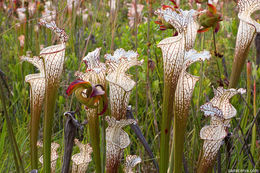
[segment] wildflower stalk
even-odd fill
[[[138,43],[138,14],[137,10],[138,0],[134,0],[135,17],[134,23],[135,29],[135,34],[134,32],[135,40],[135,51],[137,51]],[[135,67],[135,80],[136,86],[135,101],[135,112],[137,116],[138,110],[138,70],[136,65]],[[146,82],[148,82],[147,80]]]
[[[256,129],[256,124],[254,123],[252,130],[252,135],[251,146],[250,151],[251,149],[252,156],[254,159],[255,155],[256,139],[256,134],[257,136]],[[256,103],[256,82],[254,79],[254,92],[253,105],[253,109],[254,113],[253,111],[254,118],[255,118],[257,114],[256,111],[257,110]]]
[[[102,168],[101,166],[102,170],[101,169],[102,173],[105,173],[106,157],[106,129],[105,118],[106,117],[102,116],[101,121],[102,133],[101,131],[102,141],[101,139],[102,143],[102,149],[101,147],[102,158]],[[105,112],[104,114],[106,114]]]
[[[217,53],[216,41],[215,36],[215,32],[212,28],[213,34],[213,38],[214,48],[215,56]],[[218,70],[219,75],[219,79],[221,82],[221,73],[218,61],[218,60],[217,56],[216,58],[214,58],[216,62]]]
[[[252,66],[251,68],[252,65],[250,61],[248,61],[247,66],[247,98],[246,98],[248,105],[252,105],[250,104],[251,100],[251,76],[252,68],[251,70]],[[244,114],[243,117],[241,124],[241,128],[243,131],[244,134],[245,132],[248,119],[249,109],[246,105],[246,109]]]
[[[110,51],[113,52],[114,50],[114,40],[115,36],[116,32],[115,34],[117,23],[118,13],[120,2],[119,0],[114,0],[116,1],[110,1],[110,16],[111,32],[111,40]]]
[[[67,93],[69,95],[71,95],[73,91],[75,91],[75,95],[78,100],[83,104],[85,105],[86,112],[89,126],[91,145],[93,146],[94,152],[94,158],[96,167],[96,171],[100,173],[101,171],[101,167],[100,146],[100,140],[99,123],[99,119],[98,115],[100,115],[98,112],[98,108],[99,102],[103,100],[103,98],[100,98],[105,94],[105,90],[100,90],[95,86],[91,85],[90,83],[83,80],[74,80],[76,81],[72,82],[68,88]]]

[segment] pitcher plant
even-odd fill
[[[134,86],[135,86],[135,82],[131,79],[129,74],[126,74],[126,71],[133,66],[137,65],[141,65],[143,61],[138,61],[137,57],[140,55],[136,54],[138,53],[131,50],[129,51],[125,51],[124,49],[120,48],[115,51],[113,55],[109,54],[105,54],[106,63],[108,67],[107,71],[108,73],[106,77],[107,82],[108,80],[109,86],[109,95],[111,111],[111,115],[117,119],[118,120],[127,118],[126,117],[126,112],[130,97],[131,92]]]
[[[134,170],[133,170],[136,165],[140,163],[142,162],[140,161],[142,161],[140,157],[136,155],[128,155],[126,158],[124,170],[125,173],[134,173]]]
[[[193,48],[199,25],[197,20],[198,12],[194,10],[184,11],[181,9],[163,5],[163,6],[154,13],[158,15],[160,20],[167,23],[174,28],[174,32],[176,36],[166,38],[158,43],[158,47],[160,47],[162,51],[163,56],[164,70],[164,81],[163,104],[163,112],[161,126],[160,152],[160,172],[167,172],[168,165],[169,161],[169,149],[170,129],[173,116],[173,107],[175,92],[177,85],[178,80],[183,67],[184,59],[186,52]]]
[[[31,111],[30,130],[30,149],[31,169],[38,169],[38,159],[37,144],[39,127],[41,111],[42,111],[42,107],[44,102],[45,90],[45,81],[44,64],[42,59],[36,56],[32,58],[25,56],[20,57],[21,61],[27,61],[31,63],[35,66],[37,67],[40,72],[41,73],[27,75],[24,80],[30,84],[30,105]]]
[[[80,151],[80,153],[78,153],[72,156],[72,163],[73,161],[72,168],[72,173],[85,173],[87,171],[88,165],[91,161],[92,160],[91,155],[91,154],[93,151],[91,146],[89,145],[91,144],[83,144],[77,139],[74,140],[74,141],[77,146],[79,147]]]
[[[130,144],[130,139],[128,135],[122,128],[128,125],[137,123],[136,122],[136,121],[132,119],[122,119],[119,121],[112,117],[107,116],[106,119],[108,126],[106,130],[106,172],[109,173],[117,173],[120,162],[120,160],[123,154],[123,150]]]
[[[236,42],[235,53],[233,62],[231,75],[230,80],[229,87],[232,88],[236,87],[239,81],[239,78],[245,63],[250,47],[251,44],[255,36],[256,32],[259,33],[260,31],[260,25],[258,22],[251,18],[251,16],[255,11],[260,10],[260,0],[238,0],[237,5],[239,10],[238,17],[240,20],[239,28],[238,29]]]
[[[182,172],[182,166],[184,143],[186,128],[190,107],[190,103],[195,85],[196,83],[199,79],[199,77],[197,76],[192,75],[186,71],[189,66],[193,63],[199,61],[203,61],[210,58],[210,53],[207,51],[199,52],[199,53],[193,49],[189,50],[191,51],[186,52],[182,70],[179,77],[175,94],[174,107],[174,126],[173,130],[174,130],[172,146],[171,152],[173,153],[174,157],[171,156],[170,164],[168,172],[172,172],[176,173],[178,172]]]
[[[53,142],[52,144],[51,142],[51,173],[55,173],[57,160],[59,157],[58,152],[57,154],[57,149],[61,146],[57,143]],[[43,156],[40,157],[39,160],[41,164],[44,164],[44,153]],[[42,142],[38,141],[37,144],[37,146],[42,147],[43,147],[43,146]]]
[[[125,148],[129,145],[130,141],[127,133],[122,130],[122,127],[134,123],[135,121],[130,119],[126,120],[126,115],[127,107],[129,102],[130,96],[132,90],[135,85],[135,83],[126,72],[129,68],[133,66],[142,64],[143,60],[139,61],[137,60],[138,54],[133,51],[126,51],[122,48],[116,50],[113,55],[109,54],[105,54],[106,62],[108,67],[106,79],[109,83],[109,97],[111,113],[112,118],[106,117],[109,126],[106,130],[107,149],[106,158],[106,169],[108,173],[116,172],[118,171],[118,167],[120,163],[120,159],[123,153],[124,148]]]
[[[43,144],[43,152],[44,150],[43,160],[44,172],[47,173],[51,172],[51,142],[52,130],[54,115],[57,92],[59,87],[59,83],[63,68],[65,53],[65,48],[66,48],[65,44],[68,39],[68,37],[64,30],[57,27],[54,21],[47,22],[41,18],[40,24],[52,30],[60,38],[61,44],[50,46],[45,48],[41,50],[39,55],[42,59],[44,64],[45,82],[45,92],[44,115],[44,121]]]
[[[77,80],[72,83],[71,84],[66,92],[70,95],[71,92],[75,90],[76,97],[79,101],[85,105],[85,111],[87,116],[89,132],[90,132],[90,142],[93,149],[95,166],[96,168],[96,172],[101,173],[102,163],[101,165],[100,146],[100,140],[99,135],[100,137],[99,120],[99,115],[104,113],[107,107],[107,99],[105,93],[105,89],[106,85],[105,76],[106,69],[105,64],[100,62],[100,54],[101,48],[98,48],[92,52],[88,53],[88,54],[83,60],[86,66],[86,72],[84,73],[77,71],[74,75],[81,80]],[[91,82],[92,88],[87,88],[89,87],[85,85],[89,82]]]
[[[247,91],[241,88],[237,90],[235,89],[224,89],[223,87],[219,87],[216,89],[214,89],[214,97],[208,102],[199,108],[204,112],[205,116],[211,116],[210,124],[202,128],[200,132],[200,137],[204,140],[203,147],[200,155],[199,162],[197,170],[197,173],[206,173],[212,169],[214,165],[214,161],[216,157],[218,151],[223,143],[223,139],[227,136],[229,124],[231,120],[235,116],[237,112],[236,110],[228,100],[237,94],[243,94]]]

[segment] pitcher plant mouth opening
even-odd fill
[[[125,173],[134,173],[134,170],[133,170],[136,165],[142,162],[141,158],[139,156],[135,155],[128,155],[126,158],[124,170]]]
[[[126,73],[127,70],[133,66],[140,65],[142,64],[143,60],[139,61],[138,60],[138,53],[131,50],[129,51],[125,51],[124,49],[120,48],[115,51],[113,55],[109,54],[106,54],[105,57],[107,66],[107,68],[108,66],[106,79],[109,83],[109,88],[110,92],[109,99],[110,99],[111,115],[114,117],[118,120],[127,118],[126,117],[126,110],[129,102],[130,96],[132,90],[136,83],[132,80],[130,75]]]
[[[104,63],[100,62],[100,54],[101,48],[97,48],[93,51],[88,53],[83,59],[83,61],[86,67],[85,73],[77,71],[75,74],[75,76],[82,80],[91,82],[92,83],[95,85],[99,84],[103,86],[104,88],[106,85],[105,75],[106,71],[106,67]]]
[[[91,148],[90,144],[83,144],[77,139],[74,140],[74,141],[76,145],[77,145],[80,150],[80,153],[74,154],[71,159],[73,163],[72,166],[72,173],[82,173],[87,171],[88,165],[92,160],[91,155],[91,154],[93,151],[92,146]]]
[[[106,130],[106,144],[107,142],[106,149],[106,172],[111,173],[118,172],[118,167],[120,163],[120,160],[123,154],[124,149],[130,144],[130,140],[128,135],[123,129],[125,126],[136,123],[136,121],[132,119],[122,119],[119,121],[112,117],[107,116],[106,119],[108,126]]]

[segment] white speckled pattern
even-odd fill
[[[124,170],[125,173],[133,173],[136,172],[132,169],[138,164],[142,162],[140,161],[142,161],[140,157],[136,155],[128,155],[126,158],[126,160]]]
[[[91,154],[93,151],[91,146],[89,145],[91,144],[83,144],[78,141],[78,139],[75,139],[75,144],[79,147],[80,151],[80,153],[74,154],[71,159],[73,163],[72,166],[72,173],[85,173],[87,170],[89,162],[91,162],[92,161]]]
[[[200,107],[200,109],[204,112],[205,116],[210,116],[211,118],[210,125],[207,125],[202,128],[200,132],[200,138],[204,140],[203,149],[203,154],[202,158],[203,162],[202,164],[213,164],[213,162],[215,158],[217,153],[223,142],[223,140],[227,135],[227,128],[229,127],[229,123],[232,117],[236,116],[236,109],[230,104],[229,99],[238,93],[243,94],[246,92],[245,89],[239,88],[241,89],[224,89],[223,87],[219,87],[216,89],[214,89],[214,94],[215,96],[210,100],[212,101],[208,102]]]
[[[126,74],[126,71],[133,66],[140,65],[141,65],[143,61],[138,61],[138,54],[135,52],[131,50],[130,51],[126,51],[123,49],[117,49],[114,53],[114,55],[108,54],[105,55],[106,61],[106,63],[108,67],[108,74],[105,79],[109,82],[109,88],[110,90],[109,95],[111,110],[111,115],[115,117],[118,120],[125,117],[126,112],[126,108],[127,108],[130,96],[130,94],[132,90],[136,83],[132,80],[130,75]]]

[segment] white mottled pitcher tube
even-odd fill
[[[19,59],[21,59],[21,61],[27,61],[31,63],[39,69],[40,73],[34,74],[30,74],[25,77],[25,81],[29,83],[30,85],[30,105],[31,111],[30,132],[30,148],[31,165],[31,169],[37,169],[38,167],[37,144],[39,127],[41,111],[42,111],[42,107],[44,102],[45,88],[45,82],[44,65],[42,59],[36,56],[32,58],[23,56]]]
[[[205,116],[210,116],[211,118],[210,125],[205,126],[201,129],[200,134],[200,138],[204,140],[203,147],[199,160],[198,168],[197,169],[197,173],[206,173],[214,167],[214,162],[217,154],[223,142],[223,140],[227,135],[227,129],[231,120],[231,118],[235,116],[237,112],[235,108],[230,104],[229,99],[235,95],[241,93],[239,94],[243,94],[246,92],[245,89],[239,88],[241,89],[224,89],[223,87],[219,87],[216,89],[214,89],[214,96],[211,101],[206,103],[199,108],[204,112]]]
[[[59,156],[58,157],[57,149],[61,146],[57,143],[53,142],[52,144],[51,142],[51,173],[55,173],[56,167],[56,163]],[[43,161],[44,153],[43,156],[40,157],[39,160],[42,165],[44,164]],[[39,142],[36,144],[40,147],[44,147],[43,146],[41,142]]]
[[[128,135],[122,128],[128,125],[136,123],[135,120],[131,119],[123,119],[119,121],[118,121],[113,117],[111,117],[107,116],[106,119],[108,126],[106,130],[106,172],[109,173],[115,173],[118,171],[118,167],[120,163],[120,160],[123,154],[123,150],[130,144],[130,140]]]
[[[43,135],[44,141],[43,139],[44,160],[44,172],[49,173],[51,168],[51,159],[50,154],[51,142],[52,128],[54,117],[55,106],[57,93],[59,86],[61,75],[62,74],[65,55],[65,50],[66,46],[65,45],[68,37],[64,30],[57,27],[54,21],[48,22],[47,23],[44,19],[40,20],[40,24],[50,29],[60,37],[61,44],[50,46],[41,50],[40,57],[43,59],[45,72],[45,93],[44,116],[44,130]]]
[[[237,4],[239,9],[238,17],[240,20],[240,22],[238,30],[236,42],[235,53],[232,68],[229,87],[231,88],[235,88],[237,86],[239,79],[241,73],[247,57],[251,43],[252,42],[256,32],[260,32],[260,24],[251,18],[251,16],[255,11],[260,10],[260,0],[238,0]]]
[[[100,62],[100,54],[101,48],[96,48],[94,51],[90,52],[83,58],[83,62],[84,62],[86,66],[86,70],[84,73],[78,71],[74,74],[80,79],[89,82],[93,85],[102,85],[105,89],[106,87],[106,69],[105,64]],[[87,116],[88,122],[88,127],[90,134],[90,142],[93,148],[93,152],[94,156],[93,158],[95,165],[95,169],[97,173],[101,173],[102,165],[101,161],[100,148],[100,138],[99,119],[98,112],[102,110],[103,109],[98,109],[102,106],[106,106],[98,103],[100,102],[98,102],[96,108],[86,108],[85,111]]]
[[[180,9],[165,8],[161,8],[156,10],[155,14],[166,22],[170,24],[175,28],[179,35],[173,37],[169,37],[163,40],[158,43],[158,47],[160,47],[162,51],[164,67],[164,82],[163,105],[163,111],[161,127],[160,148],[160,172],[167,172],[169,160],[169,146],[171,121],[173,117],[173,107],[175,92],[179,78],[181,72],[183,67],[184,59],[186,52],[193,48],[199,26],[197,19],[198,12],[194,10],[184,11]]]
[[[137,59],[138,55],[136,52],[132,51],[126,51],[123,49],[117,49],[114,53],[114,55],[108,54],[105,55],[106,61],[107,66],[108,64],[108,74],[105,79],[109,82],[109,86],[110,90],[109,95],[111,110],[111,115],[117,119],[118,120],[125,118],[126,112],[126,108],[127,108],[130,96],[132,90],[135,85],[135,83],[130,77],[130,75],[126,74],[126,71],[133,66],[137,65],[141,65],[143,61],[138,61]]]
[[[211,55],[208,51],[198,52],[193,49],[189,50],[191,51],[186,52],[186,54],[181,73],[178,82],[175,94],[174,107],[174,133],[173,138],[174,136],[174,142],[172,148],[171,161],[171,165],[174,158],[174,167],[172,164],[170,167],[171,169],[167,172],[178,172],[183,169],[182,168],[182,163],[183,157],[182,159],[183,153],[186,128],[187,121],[190,108],[190,103],[195,85],[198,80],[199,80],[199,76],[195,76],[188,73],[186,70],[192,63],[199,61],[203,61],[210,58]]]
[[[80,151],[80,153],[78,153],[72,156],[72,163],[73,161],[72,168],[72,173],[85,173],[87,171],[88,165],[91,161],[91,154],[93,151],[91,146],[89,145],[91,144],[83,144],[78,141],[78,139],[75,139],[75,144],[79,147]]]
[[[142,161],[140,157],[136,155],[128,155],[126,158],[126,160],[124,170],[125,173],[134,173],[135,171],[133,170],[136,165],[140,163],[142,162],[140,161]]]

